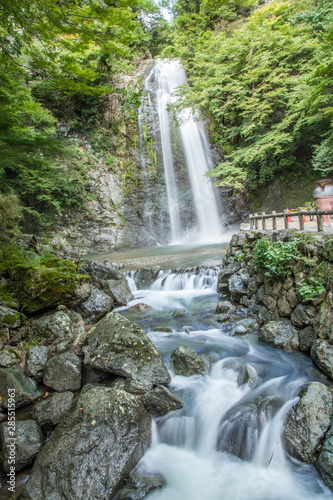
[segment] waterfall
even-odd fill
[[[166,183],[169,211],[171,231],[171,237],[172,241],[178,240],[181,236],[180,214],[179,205],[179,197],[176,183],[174,166],[171,142],[169,115],[167,108],[167,106],[173,102],[171,95],[173,88],[171,75],[167,71],[159,72],[158,84],[159,88],[157,93],[158,113],[160,126],[163,161]]]
[[[216,192],[209,178],[205,175],[212,166],[208,144],[202,123],[196,120],[191,110],[187,108],[177,115],[177,120],[181,123],[177,129],[181,144],[189,180],[190,204],[194,206],[194,211],[197,221],[197,228],[185,221],[184,214],[190,211],[189,200],[182,201],[179,190],[177,175],[175,168],[173,145],[171,134],[172,128],[172,122],[168,106],[177,102],[175,92],[179,86],[187,82],[185,73],[179,61],[158,60],[145,81],[145,88],[150,98],[151,92],[156,92],[157,105],[163,163],[167,194],[171,236],[171,243],[182,243],[186,241],[205,242],[216,242],[220,240],[223,232],[221,224],[217,197]]]

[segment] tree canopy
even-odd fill
[[[332,82],[333,2],[329,0],[318,2],[310,0],[274,0],[267,5],[263,2],[222,0],[218,2],[176,0],[173,10],[175,17],[174,44],[164,52],[184,59],[189,73],[190,88],[182,89],[182,103],[198,107],[208,120],[211,138],[220,145],[227,154],[227,161],[219,165],[212,173],[219,185],[256,190],[277,175],[283,177],[314,172],[321,176],[333,175],[333,140],[331,119],[332,109]],[[202,23],[195,23],[196,16],[200,17]]]
[[[161,41],[159,34],[165,30],[166,24],[156,6],[148,0],[0,0],[0,191],[7,196],[19,195],[23,208],[23,214],[26,222],[36,221],[36,226],[52,223],[52,216],[64,209],[82,206],[86,174],[85,169],[63,161],[64,155],[70,155],[70,148],[57,136],[56,123],[60,113],[76,106],[77,112],[90,118],[98,108],[100,97],[109,91],[114,91],[113,78],[122,72],[129,71],[135,62],[148,51],[157,52]]]

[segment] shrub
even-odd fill
[[[254,263],[256,270],[264,270],[266,276],[277,278],[288,277],[291,273],[294,256],[299,254],[298,245],[298,241],[288,242],[282,242],[280,241],[274,242],[264,239],[259,239],[255,244],[253,250]]]

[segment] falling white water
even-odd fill
[[[180,132],[185,153],[187,167],[189,172],[195,206],[200,228],[198,238],[204,241],[217,240],[221,235],[221,228],[217,204],[212,183],[205,175],[208,171],[208,165],[199,129],[197,124],[190,114],[190,118],[180,127]]]
[[[205,175],[210,168],[210,161],[206,138],[202,129],[202,125],[196,121],[190,109],[185,109],[178,118],[181,122],[179,132],[185,156],[186,165],[189,175],[193,200],[198,221],[199,228],[195,236],[196,241],[214,242],[219,240],[222,234],[222,230],[216,196],[212,183]],[[176,181],[170,132],[171,126],[168,105],[175,103],[177,98],[173,93],[179,86],[186,83],[186,75],[179,61],[159,60],[156,64],[155,70],[158,80],[158,87],[157,96],[163,158],[169,209],[172,241],[178,243],[184,241],[187,228],[182,228],[181,223],[179,199],[179,194]],[[146,82],[148,87],[148,78]]]
[[[220,269],[218,267],[214,268],[200,268],[196,273],[190,270],[186,270],[180,273],[170,273],[163,271],[160,272],[155,282],[151,285],[150,289],[152,290],[168,292],[173,291],[190,290],[188,291],[197,290],[205,290],[209,289],[213,292],[216,291],[218,275]]]
[[[174,79],[175,73],[174,68],[161,63],[157,63],[158,79],[158,90],[157,95],[158,111],[161,135],[162,151],[168,201],[172,241],[177,241],[181,239],[181,225],[178,189],[176,183],[170,132],[171,128],[167,106],[173,102],[171,95],[177,83]]]

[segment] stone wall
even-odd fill
[[[259,333],[259,339],[287,350],[300,350],[309,353],[314,363],[329,377],[333,379],[333,293],[329,289],[309,300],[305,300],[299,292],[300,287],[307,283],[314,270],[313,265],[317,266],[321,263],[325,264],[327,272],[333,271],[332,259],[330,255],[330,248],[333,241],[332,235],[283,230],[279,231],[244,231],[234,235],[224,260],[224,266],[218,277],[218,293],[229,293],[232,299],[246,308],[249,314],[257,317],[261,326]],[[255,243],[259,238],[265,238],[275,241],[299,241],[300,254],[295,256],[290,275],[277,279],[267,276],[263,270],[256,270],[253,261],[252,251]]]

